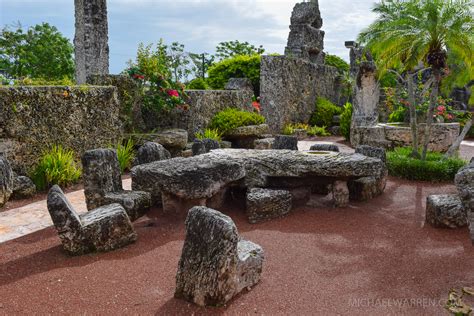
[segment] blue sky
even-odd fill
[[[138,43],[155,43],[162,37],[167,44],[176,41],[185,44],[186,51],[201,53],[206,52],[213,53],[216,45],[222,41],[234,40],[247,41],[255,45],[263,45],[267,52],[283,53],[289,31],[288,27],[293,6],[300,1],[292,0],[108,0],[109,39],[110,51],[110,73],[118,73],[124,69],[128,60],[134,58]],[[325,50],[348,60],[348,52],[343,45],[345,40],[353,40],[360,30],[372,22],[375,17],[370,11],[375,0],[319,0],[320,8],[324,22],[322,29],[326,32],[325,43]],[[47,22],[57,27],[64,35],[72,40],[74,36],[74,0],[0,0],[0,25],[13,24],[19,21],[26,27],[43,22]]]

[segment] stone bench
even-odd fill
[[[241,240],[236,227],[231,218],[215,210],[206,207],[198,206],[192,208],[189,212],[186,221],[186,235],[176,277],[176,287],[174,296],[194,303],[201,306],[222,306],[244,289],[252,287],[259,282],[264,258],[263,249],[258,245],[249,241]]]
[[[113,204],[100,207],[82,215],[78,215],[72,207],[59,186],[55,185],[50,189],[47,199],[47,207],[55,227],[61,240],[64,250],[70,254],[74,255],[78,255],[96,251],[107,251],[119,248],[135,241],[137,237],[130,220],[124,208],[118,204]]]

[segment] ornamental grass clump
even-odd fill
[[[202,140],[205,139],[211,139],[217,141],[221,141],[221,135],[217,129],[205,129],[202,133],[202,131],[196,133],[195,135],[196,139]]]
[[[65,149],[60,145],[53,145],[49,150],[43,153],[41,159],[32,173],[31,177],[36,186],[40,190],[44,190],[55,184],[62,186],[67,186],[78,181],[81,175],[81,170],[77,166],[74,159],[74,151]]]
[[[249,112],[232,108],[228,108],[216,114],[211,121],[209,128],[217,130],[222,136],[231,130],[242,126],[259,125],[265,123],[265,119],[263,116],[253,112]]]
[[[426,161],[414,158],[411,157],[412,149],[408,147],[396,148],[395,150],[387,152],[387,164],[390,175],[403,178],[410,180],[429,181],[433,182],[444,181],[452,181],[459,169],[465,165],[467,162],[459,158],[452,158],[444,159],[443,154],[434,152],[428,152]]]
[[[126,170],[130,170],[133,160],[135,157],[134,143],[132,139],[128,139],[125,143],[121,142],[117,143],[116,148],[117,155],[120,167],[122,173]]]

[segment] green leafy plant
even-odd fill
[[[195,134],[195,137],[200,140],[205,139],[210,139],[218,141],[221,141],[221,134],[220,134],[218,129],[205,129],[204,132],[201,131]]]
[[[66,186],[75,182],[81,177],[81,171],[77,166],[74,160],[74,152],[71,150],[66,150],[60,145],[54,145],[49,150],[44,152],[39,162],[33,171],[31,177],[36,186],[39,190],[43,190],[55,184]]]
[[[327,131],[325,126],[320,127],[316,126],[312,126],[308,128],[307,131],[308,136],[330,136],[331,134]]]
[[[352,116],[353,108],[351,103],[346,103],[343,108],[343,110],[340,116],[340,127],[341,133],[345,138],[346,140],[350,140],[350,132]]]
[[[326,54],[325,57],[325,64],[331,66],[332,66],[337,68],[339,73],[344,73],[349,71],[350,70],[350,66],[346,61],[339,57],[335,55],[330,54]]]
[[[254,94],[259,97],[260,77],[260,67],[261,55],[253,55],[249,56],[245,55],[239,55],[228,59],[225,59],[211,66],[208,71],[208,76],[207,80],[210,86],[215,89],[223,89],[230,78],[249,78],[254,88]]]
[[[121,142],[119,142],[116,146],[116,150],[119,163],[122,174],[125,170],[129,170],[131,166],[133,160],[135,156],[134,143],[134,142],[130,137],[125,143]]]
[[[411,157],[412,149],[407,147],[403,148],[396,148],[395,150],[387,152],[387,164],[390,175],[403,178],[410,180],[429,181],[435,182],[438,181],[452,181],[459,169],[467,163],[463,160],[458,158],[453,158],[443,159],[442,153],[428,152],[426,161],[424,161]]]
[[[187,84],[186,88],[192,90],[205,90],[209,89],[209,86],[205,78],[195,78]]]
[[[256,54],[261,55],[266,51],[261,44],[258,48],[247,42],[241,42],[236,40],[234,41],[220,42],[216,47],[216,56],[221,59],[225,59],[240,55],[246,55],[251,56]]]
[[[285,135],[293,135],[295,132],[295,130],[302,129],[306,131],[308,136],[327,136],[331,135],[328,131],[327,133],[326,127],[311,126],[307,124],[301,123],[295,123],[291,124],[286,124],[281,132]]]
[[[312,115],[309,123],[314,126],[332,126],[333,116],[341,114],[342,110],[340,107],[338,107],[328,100],[321,97],[317,99],[315,111]]]
[[[228,108],[216,114],[211,121],[209,128],[218,130],[220,134],[224,134],[229,131],[238,127],[263,124],[265,122],[265,118],[257,113],[240,110],[233,108]]]

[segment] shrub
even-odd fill
[[[300,123],[296,123],[294,124],[289,124],[285,125],[283,129],[282,134],[287,135],[293,135],[296,129],[303,129],[307,131],[308,136],[327,136],[331,135],[328,131],[327,133],[326,127],[311,126],[307,124]]]
[[[326,54],[325,57],[325,64],[331,66],[335,67],[337,68],[339,73],[344,73],[349,71],[350,69],[350,65],[344,60],[336,55]]]
[[[260,55],[254,55],[250,56],[240,55],[227,59],[225,59],[211,66],[208,71],[208,82],[211,87],[215,89],[223,89],[230,78],[249,78],[254,88],[254,92],[256,96],[259,96],[260,79],[260,62],[261,58]]]
[[[193,90],[205,90],[209,89],[209,86],[205,78],[196,78],[192,80],[186,85],[187,90],[188,89]]]
[[[350,132],[352,116],[353,108],[351,103],[346,103],[343,109],[343,111],[340,117],[340,129],[341,133],[345,138],[346,140],[350,140]]]
[[[205,139],[210,139],[218,141],[221,141],[221,135],[217,129],[205,129],[204,132],[199,132],[195,134],[195,137],[200,140]]]
[[[129,170],[132,164],[132,162],[135,156],[134,145],[134,143],[132,139],[128,139],[126,143],[119,142],[116,146],[116,150],[119,163],[122,174],[125,170]]]
[[[325,126],[321,127],[316,126],[312,126],[307,129],[307,132],[308,136],[330,136],[331,134],[327,131]]]
[[[388,122],[393,123],[400,122],[404,122],[408,111],[406,107],[400,106],[389,115]]]
[[[338,107],[326,99],[324,98],[318,98],[316,104],[315,112],[311,115],[310,124],[314,126],[332,126],[333,116],[341,114],[342,110],[340,107]]]
[[[452,181],[459,169],[467,163],[463,160],[458,158],[453,158],[443,159],[443,154],[433,152],[429,152],[425,161],[410,157],[412,149],[407,147],[402,148],[397,148],[393,151],[387,152],[387,162],[389,173],[390,175],[403,178],[410,180],[429,181]]]
[[[257,113],[244,111],[233,108],[228,108],[216,114],[211,121],[209,128],[218,130],[220,134],[224,134],[229,131],[238,127],[245,126],[253,125],[257,125],[261,124],[265,122],[265,118]]]
[[[50,150],[44,152],[40,161],[32,172],[31,177],[36,186],[39,190],[43,190],[55,184],[62,186],[66,186],[75,182],[81,177],[81,170],[76,165],[74,158],[74,152],[71,150],[66,150],[60,145],[53,145]]]

